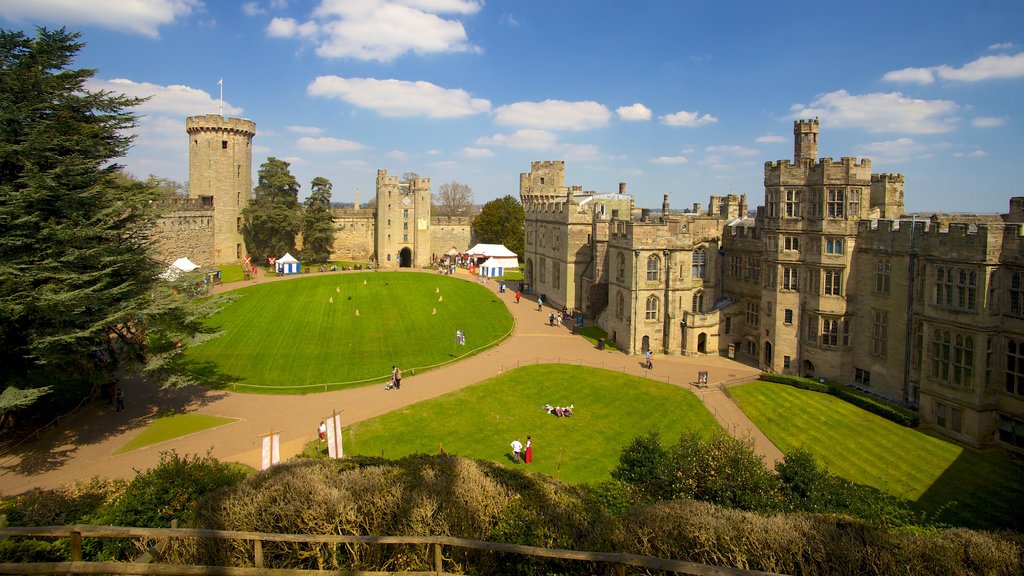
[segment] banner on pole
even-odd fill
[[[341,414],[336,414],[325,420],[327,427],[327,440],[328,454],[330,458],[343,458],[343,450],[341,432]]]
[[[274,465],[280,463],[280,432],[275,432],[262,437],[262,449],[261,466],[260,470],[265,470]]]
[[[457,344],[465,346],[465,336],[462,330],[456,330],[455,340]]]

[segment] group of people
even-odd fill
[[[522,461],[528,464],[532,462],[533,456],[533,445],[531,436],[527,436],[527,441],[524,446],[517,437],[511,444],[513,462],[518,463]]]
[[[557,417],[569,417],[573,415],[574,405],[573,403],[566,407],[554,406],[549,404],[545,404],[542,409],[553,415]]]
[[[400,387],[402,376],[401,370],[397,366],[393,365],[392,370],[391,377],[388,383],[385,388],[385,390],[396,389],[400,389]]]

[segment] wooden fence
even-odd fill
[[[0,528],[0,538],[23,537],[70,538],[71,562],[0,563],[0,574],[48,575],[69,574],[157,575],[164,576],[322,576],[344,574],[355,576],[381,576],[400,573],[390,572],[265,568],[263,560],[263,542],[327,544],[406,545],[430,546],[433,566],[430,570],[400,572],[409,576],[456,576],[443,570],[445,547],[468,549],[533,557],[608,564],[617,576],[624,576],[628,567],[671,572],[694,576],[781,576],[772,573],[715,566],[622,553],[588,552],[489,542],[442,536],[361,536],[284,534],[180,528],[163,529],[130,527],[77,525],[73,526]],[[138,559],[136,563],[82,561],[82,538],[145,539],[163,541],[176,538],[199,538],[249,541],[252,545],[252,567],[205,566],[153,563],[159,555],[159,544]]]

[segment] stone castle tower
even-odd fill
[[[252,188],[252,139],[256,133],[255,122],[245,119],[225,118],[219,114],[188,117],[186,121],[186,130],[189,136],[189,197],[200,200],[204,206],[213,208],[214,264],[237,264],[247,253],[241,231],[242,225],[242,211],[248,204]]]
[[[389,176],[386,170],[380,169],[377,174],[376,187],[376,203],[375,252],[379,268],[412,267],[420,268],[429,265],[432,257],[431,238],[431,198],[430,179],[417,177],[403,183],[398,176]]]
[[[794,121],[794,163],[799,164],[804,161],[808,161],[813,162],[817,160],[818,150],[818,142],[819,122],[817,118],[811,120],[800,120]]]

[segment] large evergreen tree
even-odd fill
[[[319,264],[327,262],[330,258],[333,247],[334,233],[332,215],[330,207],[332,188],[331,182],[323,177],[315,177],[311,184],[311,195],[306,199],[302,222],[302,234],[303,240],[302,261]]]
[[[243,234],[249,251],[255,262],[263,262],[269,257],[280,257],[286,253],[295,251],[295,240],[300,228],[300,217],[298,199],[299,184],[290,171],[290,163],[270,156],[260,167],[258,174],[258,183],[254,190],[254,197],[243,211]]]
[[[141,100],[105,92],[87,91],[84,85],[96,71],[70,67],[81,46],[78,33],[40,28],[32,38],[19,31],[0,31],[0,319],[0,387],[6,398],[26,398],[13,389],[36,388],[46,383],[59,391],[68,383],[100,371],[100,352],[116,340],[141,352],[146,343],[143,329],[147,320],[175,306],[172,300],[152,297],[161,265],[148,257],[146,248],[155,214],[152,201],[161,195],[153,186],[126,177],[114,161],[124,156],[133,140],[128,131],[137,124],[131,109]]]
[[[525,238],[525,213],[522,204],[515,197],[508,195],[501,198],[488,202],[482,207],[481,211],[473,220],[472,229],[478,241],[483,243],[502,244],[522,258]]]

